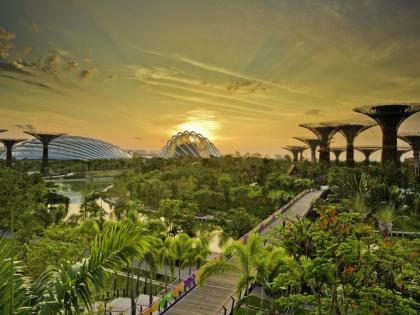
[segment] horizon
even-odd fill
[[[289,154],[282,146],[302,144],[292,136],[316,137],[298,125],[302,123],[348,119],[370,119],[362,115],[352,112],[352,108],[365,104],[420,101],[419,77],[420,63],[420,3],[412,1],[385,1],[375,0],[341,3],[334,1],[270,1],[252,2],[200,1],[186,0],[169,2],[126,1],[123,5],[114,2],[46,1],[41,4],[29,1],[1,1],[0,9],[0,128],[10,130],[7,135],[22,137],[23,129],[39,129],[95,138],[132,150],[160,151],[170,137],[180,131],[187,130],[202,133],[224,154],[255,152],[271,156]],[[376,126],[361,134],[356,140],[356,145],[381,145],[380,127]],[[414,131],[420,124],[420,114],[415,114],[402,124],[400,131]],[[341,135],[335,135],[332,146],[342,146],[346,143]],[[371,155],[373,160],[379,160],[380,152]],[[359,161],[363,156],[357,152],[354,157]],[[411,151],[403,157],[412,157]]]

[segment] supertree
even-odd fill
[[[293,162],[297,162],[298,160],[302,160],[302,154],[305,149],[307,149],[307,147],[294,145],[292,146],[288,146],[282,147],[285,149],[291,152],[293,156]],[[300,157],[299,155],[300,153]]]
[[[402,155],[412,150],[411,149],[410,147],[397,147],[397,167],[400,167],[401,165],[401,159]]]
[[[354,167],[354,141],[357,136],[364,131],[376,125],[377,124],[373,122],[357,121],[338,121],[334,122],[329,122],[328,125],[336,127],[338,131],[345,137],[347,143],[346,150],[346,166],[350,167]]]
[[[6,165],[7,167],[11,167],[12,165],[12,152],[14,145],[20,142],[26,140],[24,139],[16,139],[4,138],[0,138],[0,142],[5,146],[6,150]]]
[[[380,126],[382,130],[382,156],[381,161],[383,165],[390,163],[398,165],[397,146],[397,131],[402,122],[409,117],[420,110],[420,104],[416,103],[396,103],[392,104],[388,104],[368,105],[352,109],[356,112],[364,114],[375,120]]]
[[[341,154],[345,151],[346,151],[346,149],[341,147],[333,147],[335,148],[331,148],[331,153],[332,151],[335,157],[335,163],[338,164],[339,164],[339,158]]]
[[[321,163],[330,164],[330,151],[329,147],[331,139],[336,132],[337,132],[337,128],[333,126],[328,125],[328,123],[309,123],[305,124],[298,125],[313,132],[317,136],[320,141],[320,148],[319,160]]]
[[[43,132],[27,131],[23,131],[26,133],[40,140],[43,146],[42,162],[41,167],[41,173],[45,175],[47,165],[48,163],[48,147],[51,142],[55,139],[64,135],[64,133],[49,133]]]
[[[364,162],[365,162],[366,165],[368,165],[370,160],[369,159],[372,153],[373,153],[381,149],[381,147],[377,146],[359,146],[354,148],[364,154],[365,158]]]
[[[420,171],[419,155],[420,149],[420,133],[418,132],[416,133],[400,133],[398,136],[400,139],[408,143],[411,147],[413,151],[414,172],[417,175]]]
[[[316,149],[320,144],[321,141],[317,138],[312,138],[298,137],[294,137],[294,139],[296,139],[305,143],[309,148],[311,152],[311,163],[314,164],[316,163]]]

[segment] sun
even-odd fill
[[[189,131],[193,131],[199,133],[213,141],[217,139],[217,135],[220,128],[221,128],[221,124],[217,121],[215,116],[213,112],[206,111],[200,110],[193,110],[195,111],[190,111],[184,121],[175,126],[176,132]]]

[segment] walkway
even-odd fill
[[[234,273],[224,273],[226,274],[211,277],[207,280],[202,288],[197,286],[166,311],[165,314],[176,315],[208,315],[223,314],[223,305],[226,305],[232,295],[235,291],[239,275]],[[276,226],[282,225],[285,218],[292,220],[296,220],[298,215],[300,217],[305,216],[310,209],[312,201],[320,197],[323,192],[322,190],[318,190],[306,194],[301,197],[287,209],[283,213],[285,214],[274,221],[264,230],[260,234],[265,235]]]

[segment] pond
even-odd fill
[[[80,206],[83,199],[84,194],[88,194],[94,190],[102,190],[108,187],[113,184],[113,177],[105,177],[103,178],[92,179],[58,180],[51,180],[56,186],[56,192],[65,196],[69,198],[70,200],[68,215],[77,214],[80,210]],[[102,201],[102,206],[108,214],[110,210],[110,206],[106,203]]]
[[[105,177],[103,178],[87,179],[51,180],[56,186],[56,192],[69,198],[70,200],[68,215],[69,216],[73,214],[78,214],[80,210],[80,206],[83,200],[83,196],[95,190],[103,190],[113,184],[113,177]],[[220,243],[222,230],[214,230],[211,234],[209,246],[212,253],[221,253],[224,246],[230,243],[233,239],[224,240],[224,244],[222,247]],[[111,208],[109,204],[98,199],[98,204],[104,208],[107,213],[111,213]]]

